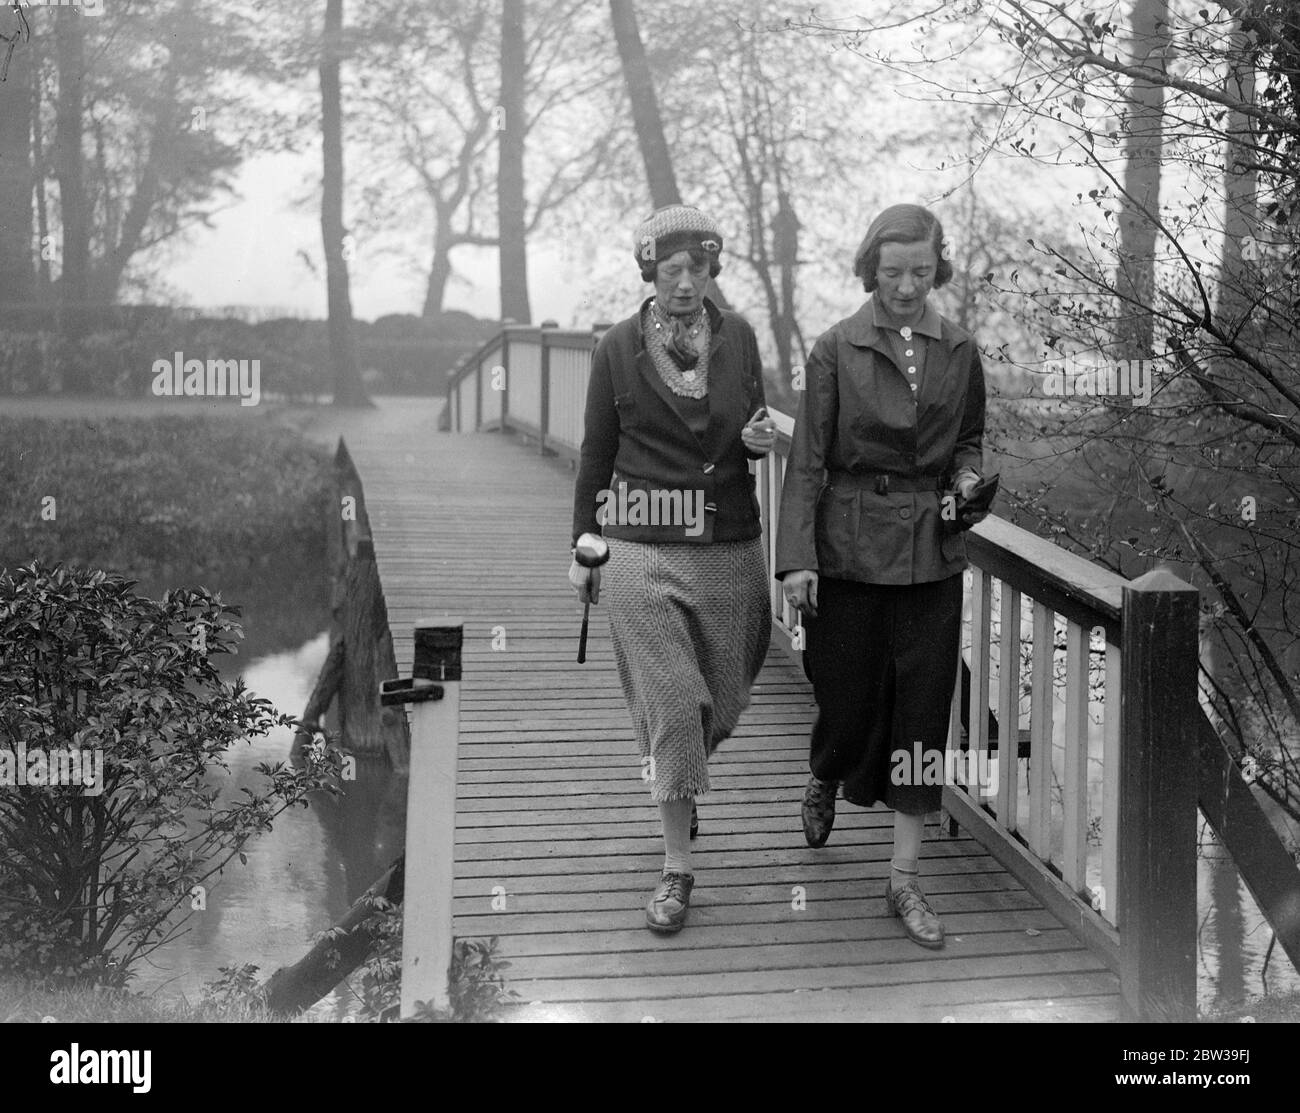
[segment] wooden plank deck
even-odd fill
[[[444,614],[465,619],[454,920],[457,935],[500,937],[511,987],[522,996],[514,1017],[533,1020],[1113,1020],[1118,1018],[1118,980],[971,839],[927,836],[921,862],[924,884],[949,933],[946,950],[931,953],[908,942],[882,901],[892,832],[889,812],[842,806],[830,844],[815,852],[804,843],[798,814],[813,707],[809,685],[784,651],[775,644],[738,730],[713,760],[714,791],[700,802],[701,833],[692,855],[698,879],[688,927],[667,939],[646,931],[642,914],[662,860],[662,842],[618,686],[604,609],[594,607],[588,664],[575,662],[580,613],[566,580],[573,471],[503,434],[436,433],[439,400],[387,400],[373,414],[347,419],[346,440],[361,475],[400,671],[410,674],[414,620]]]

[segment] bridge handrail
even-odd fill
[[[1197,752],[1204,716],[1197,699],[1197,590],[1166,573],[1151,573],[1133,582],[992,514],[967,534],[971,568],[963,654],[950,714],[949,753],[966,754],[967,773],[997,767],[996,787],[966,775],[945,783],[945,809],[1120,975],[1126,1011],[1133,1016],[1189,1019],[1195,1016]],[[507,325],[455,368],[446,385],[450,431],[512,430],[535,440],[540,450],[577,462],[591,353],[605,326],[587,332]],[[781,487],[795,424],[792,416],[770,409],[778,430],[777,450],[753,467],[768,562],[772,566]],[[774,579],[769,584],[773,622],[797,653],[803,633]],[[1100,756],[1100,805],[1090,808],[1088,764]],[[1020,791],[1020,759],[1028,753],[1024,795]],[[1300,939],[1282,940],[1296,962]]]

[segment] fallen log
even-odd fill
[[[303,1011],[321,999],[365,961],[374,942],[382,913],[371,906],[371,898],[382,897],[394,904],[401,904],[404,896],[404,855],[401,855],[388,869],[352,906],[344,918],[335,925],[333,937],[321,940],[297,964],[277,970],[266,983],[266,1006],[273,1013],[290,1014]]]

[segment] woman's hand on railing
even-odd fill
[[[742,429],[741,438],[746,449],[753,455],[764,456],[771,452],[776,445],[777,435],[775,423],[768,414],[766,408],[760,408]]]
[[[599,600],[599,595],[601,571],[599,567],[592,568],[581,566],[575,558],[571,563],[569,571],[569,580],[575,591],[579,602],[596,604]]]
[[[783,579],[783,594],[787,601],[800,613],[809,617],[817,617],[818,572],[811,570],[798,570],[786,574]]]

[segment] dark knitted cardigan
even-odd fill
[[[585,532],[602,532],[597,520],[598,494],[625,483],[628,491],[703,493],[703,529],[692,537],[682,524],[633,525],[605,524],[603,534],[608,537],[645,542],[706,543],[752,539],[760,534],[759,510],[748,460],[755,458],[740,441],[741,429],[765,402],[760,357],[754,331],[743,318],[704,299],[712,330],[708,372],[709,423],[705,435],[697,438],[679,412],[646,347],[639,312],[610,328],[594,352],[588,389],[580,464],[575,489],[573,539]]]

